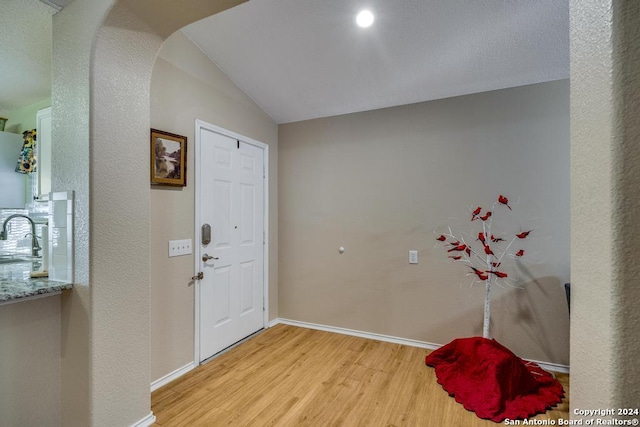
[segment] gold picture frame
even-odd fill
[[[151,129],[150,136],[150,180],[152,185],[173,186],[187,186],[186,176],[187,170],[187,137],[155,129]]]

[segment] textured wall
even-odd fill
[[[94,402],[92,418],[96,424],[126,425],[150,413],[149,376],[150,355],[149,344],[149,200],[147,167],[143,167],[149,155],[149,85],[155,52],[160,48],[162,40],[124,7],[114,7],[98,34],[92,64],[91,119],[90,222],[90,279],[93,324],[92,361],[93,390],[98,401]],[[121,396],[122,390],[127,390],[127,398]]]
[[[563,364],[569,361],[569,318],[563,286],[569,279],[569,82],[565,80],[393,108],[295,123],[279,126],[280,162],[280,317],[444,344],[457,337],[481,334],[484,293],[482,284],[469,289],[470,279],[462,266],[449,264],[442,248],[435,248],[433,230],[456,221],[452,217],[465,218],[477,204],[490,204],[501,192],[522,200],[516,214],[522,225],[534,228],[536,238],[530,242],[530,264],[521,272],[525,289],[493,289],[492,335],[522,357]],[[408,250],[418,249],[420,264],[408,265]],[[337,253],[339,245],[347,248],[343,256]]]
[[[572,386],[571,406],[575,408],[597,408],[635,406],[640,400],[640,370],[637,360],[640,343],[638,328],[640,320],[640,265],[636,259],[640,250],[640,230],[637,225],[640,203],[637,195],[640,173],[638,166],[640,159],[640,99],[638,70],[640,66],[640,3],[633,1],[571,1],[571,130],[572,254],[571,259],[573,299],[571,346]]]
[[[94,396],[90,386],[91,380],[91,362],[92,352],[90,348],[92,337],[91,325],[92,319],[89,280],[89,200],[90,138],[89,134],[90,112],[90,65],[94,36],[111,3],[98,0],[77,0],[53,17],[52,93],[52,191],[75,190],[75,214],[74,221],[75,243],[75,285],[73,291],[62,296],[61,353],[61,424],[67,426],[85,426],[91,424],[91,414]]]
[[[152,187],[150,201],[151,314],[151,379],[156,380],[192,361],[194,356],[194,287],[188,283],[194,274],[194,256],[167,258],[167,240],[191,238],[196,245],[200,236],[194,236],[195,119],[200,119],[268,144],[270,148],[270,205],[271,231],[270,252],[271,256],[270,273],[271,317],[277,317],[277,168],[277,125],[261,110],[191,42],[179,31],[165,41],[154,66],[151,84],[151,127],[188,136],[187,187],[178,189]]]
[[[637,223],[640,212],[640,197],[638,197],[638,187],[640,183],[640,12],[640,2],[630,0],[614,2],[614,20],[615,24],[614,41],[615,81],[614,92],[617,99],[616,108],[617,115],[616,128],[619,145],[616,150],[620,163],[618,174],[619,184],[615,205],[619,220],[619,226],[615,238],[621,270],[616,282],[619,288],[616,294],[617,307],[614,312],[615,320],[619,327],[617,337],[620,341],[616,344],[619,351],[615,352],[616,380],[615,403],[617,407],[629,407],[640,402],[640,365],[637,361],[640,345],[640,263],[637,258],[640,251],[640,228]]]

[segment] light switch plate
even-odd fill
[[[416,250],[410,250],[409,253],[409,263],[412,264],[418,264],[418,251]]]
[[[185,255],[188,255],[192,253],[192,239],[185,239],[183,240],[173,240],[169,241],[169,257],[173,257]]]

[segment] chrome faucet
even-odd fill
[[[7,218],[4,222],[2,226],[2,230],[0,233],[0,240],[7,240],[7,232],[6,228],[8,223],[15,218],[23,218],[29,221],[31,225],[32,232],[30,233],[32,237],[32,256],[37,257],[39,256],[38,252],[42,249],[39,244],[36,235],[35,224],[33,220],[29,217],[25,215],[19,214],[13,214]]]

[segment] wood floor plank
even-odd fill
[[[428,350],[418,348],[278,324],[152,393],[152,409],[157,418],[156,425],[164,427],[191,426],[305,426],[458,427],[477,427],[496,426],[493,422],[479,419],[473,412],[467,411],[444,391],[437,383],[434,371],[423,363]],[[542,419],[568,419],[569,401],[569,375],[559,373],[558,378],[565,388],[566,396],[559,406],[535,418]]]

